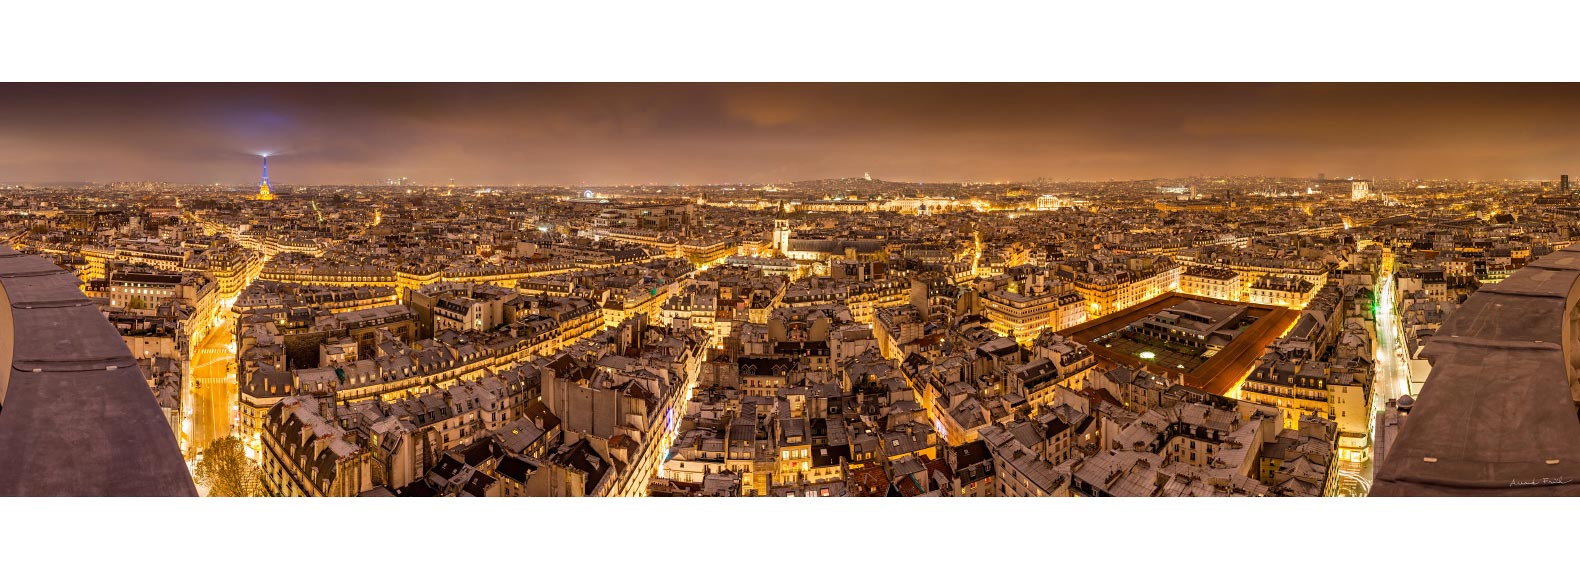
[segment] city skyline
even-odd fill
[[[1512,479],[1513,494],[1573,494],[1568,468],[1580,451],[1520,439],[1521,424],[1567,428],[1559,442],[1580,440],[1560,351],[1541,347],[1517,361],[1486,345],[1567,343],[1556,321],[1574,319],[1573,282],[1545,286],[1557,271],[1580,277],[1580,200],[1568,183],[1568,142],[1536,129],[1553,92],[1496,85],[417,85],[30,85],[0,98],[1,148],[30,144],[5,166],[86,179],[104,171],[173,172],[174,178],[0,187],[0,352],[15,365],[0,384],[0,438],[27,436],[27,445],[0,445],[0,464],[46,459],[58,466],[0,479],[2,494],[407,497],[987,497],[1480,495]],[[1397,178],[1397,171],[1449,160],[1462,172],[1533,170],[1518,180]],[[150,479],[76,478],[104,457],[163,465]],[[54,384],[116,389],[118,414],[83,420],[63,407],[104,399],[95,391],[51,390]],[[85,431],[137,428],[115,451],[70,452]],[[1043,172],[1050,158],[1095,176],[972,178],[972,172]],[[1531,376],[1495,393],[1478,389],[1483,366]],[[629,176],[660,174],[675,181],[618,186]],[[1523,410],[1470,417],[1474,408]],[[1484,328],[1488,316],[1520,324]]]
[[[770,188],[502,188],[488,195],[392,185],[278,189],[260,151],[257,190],[163,184],[8,188],[0,192],[0,236],[15,248],[10,268],[52,274],[58,303],[96,321],[102,342],[126,344],[118,378],[127,394],[142,391],[144,441],[132,448],[192,480],[161,480],[159,494],[314,496],[1008,496],[1350,496],[1468,490],[1451,484],[1413,492],[1388,475],[1384,458],[1440,453],[1403,423],[1434,424],[1436,413],[1412,400],[1472,360],[1432,359],[1420,344],[1453,328],[1455,312],[1504,299],[1568,259],[1577,211],[1564,175],[1536,184],[1241,178],[1162,182],[915,185],[854,178]],[[585,419],[616,408],[589,401],[609,399],[633,409],[618,434]],[[1564,485],[1545,467],[1516,473],[1537,494]],[[73,488],[84,494],[138,494],[135,488]],[[6,410],[28,409],[27,382]],[[64,486],[36,480],[22,494]],[[1158,429],[1184,438],[1161,446]],[[406,455],[424,444],[444,452]]]
[[[661,579],[705,570],[867,576],[1079,575],[1221,576],[1205,559],[1272,564],[1285,576],[1464,577],[1467,554],[1495,551],[1500,576],[1561,572],[1556,498],[1580,496],[1580,194],[1579,83],[1563,63],[1575,43],[1565,5],[1431,9],[1399,4],[1139,3],[467,3],[459,6],[87,2],[12,6],[0,83],[0,496],[11,576],[216,575],[282,580],[308,575],[455,574],[454,559],[384,554],[388,536],[457,538],[434,546],[522,557],[533,576]],[[1287,532],[1205,545],[1194,529],[1268,528]],[[1048,525],[1079,530],[1073,554],[1048,551]],[[283,548],[245,540],[305,537],[284,548],[286,567],[252,564]],[[782,552],[780,537],[814,549],[810,559]],[[774,534],[740,533],[741,521],[772,523]],[[1466,534],[1467,523],[1512,534]]]
[[[0,103],[0,183],[151,181],[179,183],[247,183],[262,152],[281,159],[275,183],[360,184],[400,177],[427,184],[642,185],[777,183],[870,175],[893,182],[1116,181],[1210,175],[1377,177],[1406,179],[1509,180],[1547,179],[1580,154],[1580,145],[1565,137],[1562,127],[1580,115],[1568,106],[1561,86],[1464,84],[932,84],[431,84],[379,85],[219,84],[79,85],[6,84]]]

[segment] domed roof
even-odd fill
[[[1409,409],[1413,404],[1414,400],[1412,396],[1405,394],[1398,398],[1396,404],[1399,409]]]

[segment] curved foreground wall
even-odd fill
[[[196,496],[196,491],[170,428],[125,343],[96,307],[78,290],[77,279],[43,258],[22,254],[0,244],[0,496]]]
[[[1573,245],[1535,261],[1499,284],[1486,286],[1471,296],[1430,340],[1425,352],[1433,366],[1394,445],[1387,451],[1370,494],[1374,496],[1539,496],[1580,495],[1580,420],[1577,416],[1576,378],[1580,376],[1580,350],[1572,346],[1580,334],[1580,245]]]

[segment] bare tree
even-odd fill
[[[246,459],[242,441],[234,436],[214,440],[203,452],[203,458],[195,467],[195,480],[209,488],[209,496],[234,497],[255,497],[264,495],[257,469]]]

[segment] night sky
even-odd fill
[[[553,84],[249,85],[218,84],[0,84],[0,182],[151,180],[190,183],[247,183],[257,180],[257,152],[270,151],[272,181],[285,184],[354,184],[404,176],[422,183],[515,184],[759,183],[856,176],[901,181],[1023,180],[1037,178],[1084,180],[1223,175],[1456,178],[1553,178],[1560,173],[1580,173],[1580,99],[1575,85],[1411,84],[791,84],[557,85]]]

